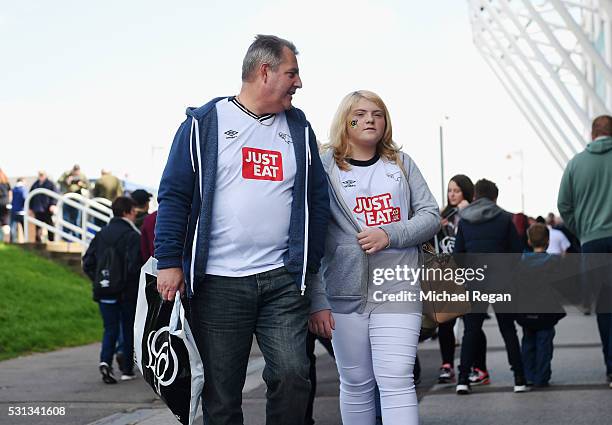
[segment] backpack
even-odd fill
[[[93,283],[94,299],[101,299],[109,298],[114,299],[118,298],[125,289],[128,277],[126,252],[122,253],[119,248],[119,244],[129,232],[128,230],[116,240],[114,244],[108,244],[101,257],[97,262],[95,276]]]

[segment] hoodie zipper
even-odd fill
[[[304,250],[302,273],[300,290],[302,297],[305,293],[306,287],[305,281],[306,277],[307,262],[308,246],[309,224],[308,192],[309,167],[311,164],[311,153],[309,145],[309,130],[307,125],[305,128],[305,179],[304,200],[305,212],[304,216],[305,220],[304,225],[304,245],[303,252]]]

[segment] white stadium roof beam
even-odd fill
[[[535,131],[557,163],[563,167],[571,155],[584,147],[590,133],[590,123],[595,116],[610,112],[612,105],[612,0],[543,0],[536,2],[532,0],[468,0],[475,44],[483,57]]]

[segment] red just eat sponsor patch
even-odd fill
[[[242,174],[243,178],[248,179],[276,181],[283,181],[283,173],[282,156],[280,152],[247,147],[242,147]]]
[[[370,197],[356,197],[356,206],[352,211],[358,214],[364,214],[365,221],[367,226],[377,226],[391,223],[392,222],[399,222],[401,219],[401,213],[400,208],[393,207],[391,204],[391,199],[392,197],[390,193],[383,194]]]

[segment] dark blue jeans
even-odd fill
[[[469,313],[464,316],[464,323],[465,327],[461,347],[461,362],[459,368],[459,374],[458,383],[463,384],[467,383],[471,366],[475,365],[476,359],[480,363],[485,363],[486,353],[486,341],[484,348],[482,345],[482,326],[486,317],[486,313]],[[524,373],[519,342],[514,321],[514,315],[505,313],[496,313],[496,317],[499,329],[505,344],[508,360],[515,377],[523,377]]]
[[[63,219],[68,222],[78,227],[81,227],[81,211],[78,209],[64,203],[63,208]],[[66,233],[70,234],[78,238],[80,237],[79,233],[72,230],[65,226],[64,225],[63,229]]]
[[[605,254],[612,254],[612,237],[608,237],[588,242],[582,245],[582,252],[584,256],[585,264],[589,270],[587,274],[588,284],[593,290],[596,301],[597,321],[600,338],[602,342],[602,348],[607,375],[612,374],[612,268],[610,264],[610,256]],[[588,255],[590,254],[600,254],[598,255]]]
[[[527,328],[523,328],[522,349],[522,357],[527,381],[537,385],[547,385],[551,377],[551,364],[553,356],[553,341],[555,334],[554,328],[539,330],[535,330]]]
[[[253,336],[255,335],[265,361],[263,378],[267,385],[266,424],[271,424],[303,425],[310,391],[309,366],[306,347],[307,323],[309,312],[309,298],[301,295],[294,278],[282,267],[274,270],[246,277],[224,277],[208,275],[200,282],[190,302],[193,334],[204,364],[204,374],[205,380],[202,397],[204,424],[209,425],[243,425],[242,394]]]
[[[123,334],[123,351],[126,360],[122,372],[125,373],[131,373],[133,369],[133,333],[136,305],[134,302],[127,302],[107,303],[99,302],[100,311],[102,315],[104,327],[104,331],[100,356],[100,361],[112,365],[115,348],[121,331]]]

